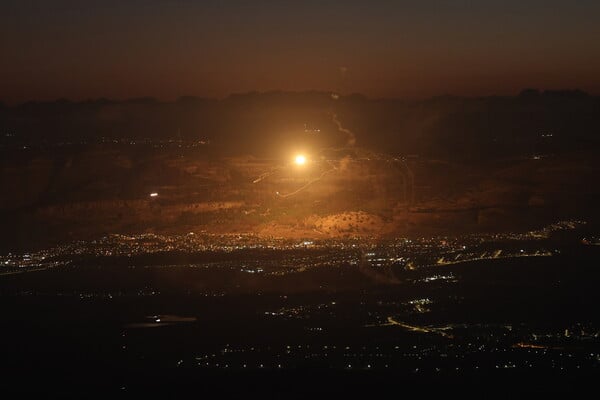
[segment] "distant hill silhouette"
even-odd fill
[[[12,106],[0,103],[0,143],[5,147],[21,143],[98,142],[103,138],[210,140],[212,151],[221,154],[249,153],[261,156],[277,156],[290,147],[316,149],[324,147],[341,147],[348,144],[348,130],[356,137],[356,145],[399,154],[419,154],[469,160],[475,160],[498,156],[516,155],[584,149],[597,144],[600,131],[600,98],[578,90],[542,91],[534,89],[526,89],[512,98],[495,96],[474,98],[442,96],[420,101],[410,101],[395,99],[369,99],[359,94],[335,96],[328,92],[276,92],[233,94],[221,100],[189,96],[184,96],[173,102],[166,102],[151,98],[140,98],[118,101],[100,98],[76,102],[63,99],[52,102],[28,102]],[[334,122],[334,117],[341,123],[342,129]]]

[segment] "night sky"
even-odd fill
[[[493,1],[263,1],[259,0],[213,1],[160,0],[131,1],[3,0],[0,4],[0,100],[10,103],[61,98],[80,99],[104,97],[118,99],[147,96],[168,100],[183,95],[222,97],[234,92],[278,90],[335,90],[345,93],[360,92],[372,97],[420,98],[444,94],[477,96],[515,94],[524,87],[547,89],[580,89],[594,93],[600,92],[600,1],[531,1],[515,0]]]

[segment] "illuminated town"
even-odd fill
[[[60,298],[91,305],[114,308],[125,302],[140,302],[140,310],[119,321],[118,354],[131,365],[157,365],[185,370],[378,370],[425,377],[492,372],[497,370],[562,372],[595,371],[600,367],[600,322],[589,318],[573,309],[572,317],[549,321],[542,311],[539,317],[527,321],[521,317],[541,306],[537,300],[527,305],[538,284],[526,277],[545,283],[553,273],[545,277],[513,272],[511,293],[516,299],[491,316],[483,309],[494,306],[494,299],[503,294],[494,269],[523,259],[544,261],[539,272],[555,269],[546,260],[563,258],[571,245],[590,247],[579,239],[578,229],[586,225],[584,221],[562,221],[538,230],[521,233],[485,234],[449,237],[379,240],[372,239],[302,240],[258,238],[254,235],[215,235],[190,233],[182,236],[138,235],[109,235],[94,241],[80,241],[47,250],[18,255],[11,254],[1,257],[3,275],[42,277],[43,273],[77,276],[81,283],[75,288],[66,283],[47,290],[43,285],[31,290],[4,285],[0,292],[5,296],[23,298]],[[164,356],[153,353],[162,336],[167,333],[181,341]],[[95,285],[92,278],[100,272],[120,277],[114,284]],[[138,271],[156,278],[141,282],[125,277]],[[191,301],[190,306],[176,306],[181,314],[169,313],[167,304]],[[571,241],[555,241],[553,236],[566,233],[573,236]],[[172,286],[170,282],[186,275],[187,282]],[[205,339],[198,341],[183,333],[190,331]],[[160,300],[161,306],[154,308],[152,299]],[[277,336],[266,335],[271,331],[279,332]],[[483,298],[479,290],[489,290]],[[586,309],[589,305],[569,305]],[[485,266],[493,260],[495,267]]]
[[[452,238],[448,237],[379,239],[366,237],[335,239],[313,239],[265,238],[250,234],[209,234],[192,232],[181,236],[166,236],[153,234],[129,235],[114,234],[91,241],[78,241],[45,250],[29,253],[0,255],[1,273],[15,273],[68,265],[95,256],[101,264],[101,257],[118,257],[131,258],[133,266],[137,256],[159,253],[177,253],[196,254],[203,258],[214,257],[218,260],[187,265],[196,268],[239,268],[240,259],[248,260],[239,270],[250,273],[283,274],[297,272],[321,266],[366,265],[375,270],[379,267],[391,267],[409,270],[425,267],[449,265],[479,260],[524,257],[548,257],[561,251],[546,241],[553,232],[573,229],[585,225],[585,221],[562,221],[538,230],[522,233],[478,234]],[[232,254],[236,256],[228,259],[219,259],[219,254]]]

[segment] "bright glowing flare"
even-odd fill
[[[296,165],[304,165],[306,162],[306,157],[303,155],[298,155],[295,157],[295,161]]]

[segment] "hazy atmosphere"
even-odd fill
[[[106,98],[119,99],[148,96],[170,101],[183,95],[221,98],[231,93],[278,90],[359,92],[371,97],[423,98],[443,94],[478,96],[515,94],[524,87],[551,89],[579,89],[594,93],[600,92],[600,42],[600,4],[595,1],[434,1],[411,2],[405,1],[251,1],[99,1],[25,1],[5,0],[0,7],[0,39],[4,61],[0,67],[0,100],[11,103],[35,100]]]

